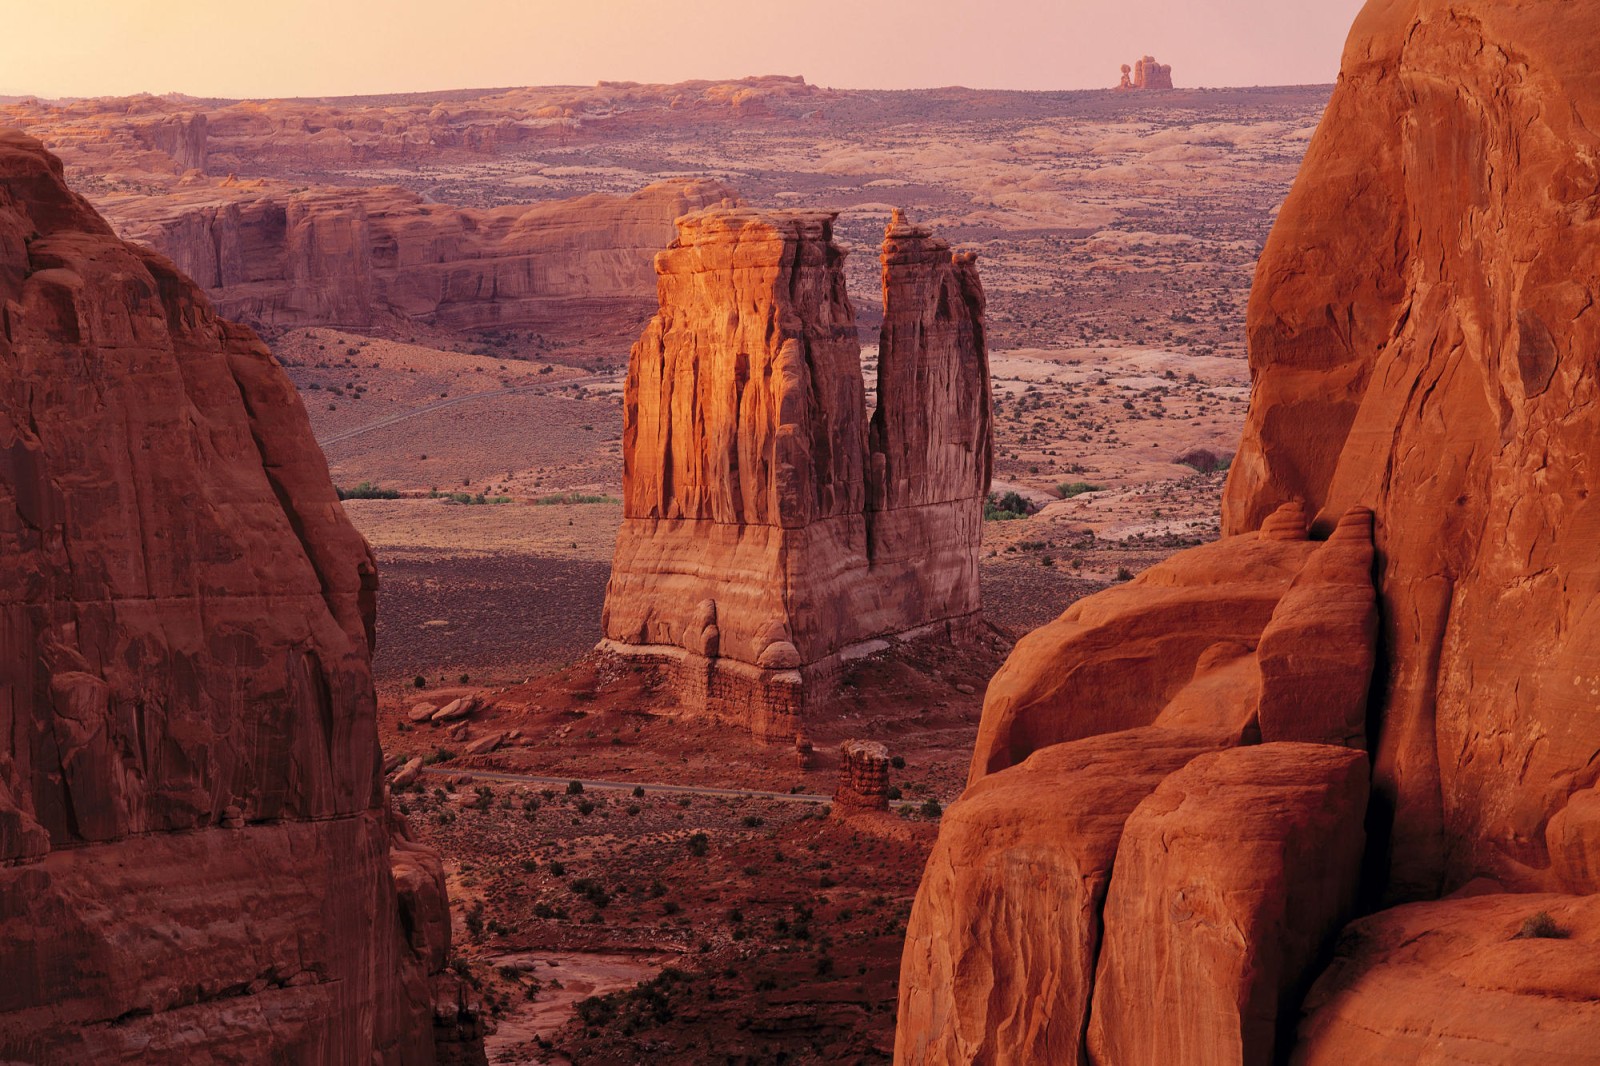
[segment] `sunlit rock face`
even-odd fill
[[[991,465],[990,405],[981,290],[974,261],[897,216],[887,232],[882,255],[885,301],[876,410],[868,417],[856,327],[830,213],[717,209],[680,219],[678,240],[657,258],[661,308],[633,350],[625,396],[624,519],[605,607],[606,647],[676,661],[689,702],[774,738],[789,738],[844,662],[889,637],[968,634],[980,616],[977,553]]]
[[[368,547],[343,515],[293,385],[253,333],[218,318],[201,292],[163,257],[122,241],[62,180],[60,163],[31,138],[0,132],[0,715],[0,1060],[49,1063],[252,1061],[430,1063],[435,1060],[430,975],[443,967],[450,937],[438,858],[409,842],[384,808],[370,661],[376,576]]]
[[[1248,321],[1254,387],[1250,417],[1225,495],[1223,540],[1174,557],[1128,584],[1083,601],[1022,641],[990,687],[966,796],[951,807],[915,906],[902,967],[898,1057],[901,1062],[1585,1061],[1600,1037],[1592,1000],[1600,847],[1597,515],[1592,457],[1600,448],[1600,319],[1592,310],[1600,279],[1600,94],[1590,44],[1600,33],[1600,3],[1537,5],[1508,0],[1372,0],[1354,25],[1337,90],[1260,261]],[[1114,779],[1084,794],[1083,777],[1116,763]],[[1222,753],[1181,754],[1181,737],[1206,739]],[[1045,920],[1048,901],[1068,900],[1073,921]]]

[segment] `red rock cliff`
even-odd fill
[[[808,693],[820,693],[844,656],[878,638],[972,626],[979,610],[976,558],[990,467],[989,385],[982,327],[983,299],[973,260],[898,218],[888,231],[883,254],[885,301],[877,410],[868,421],[855,322],[828,213],[723,209],[680,219],[678,240],[657,258],[661,309],[633,350],[625,400],[624,519],[605,606],[604,631],[613,650],[677,658],[698,681],[692,697],[773,737],[793,737]]]
[[[401,189],[289,191],[258,183],[183,183],[164,196],[117,202],[114,216],[122,236],[152,245],[208,290],[222,315],[275,327],[322,324],[358,328],[393,322],[413,322],[455,330],[514,327],[536,328],[576,317],[645,308],[653,285],[652,256],[671,236],[677,216],[732,199],[732,192],[713,180],[662,181],[627,197],[596,194],[573,200],[476,210],[428,203]]]
[[[1248,320],[1255,389],[1247,430],[1225,494],[1223,541],[1176,556],[1127,585],[1085,600],[1023,641],[989,688],[967,795],[950,809],[912,915],[901,972],[900,1062],[1586,1062],[1599,1042],[1600,721],[1594,663],[1600,655],[1591,456],[1600,448],[1600,325],[1591,308],[1600,284],[1600,91],[1590,47],[1600,34],[1600,3],[1536,4],[1513,0],[1371,0],[1354,26],[1335,96],[1260,262]],[[1082,775],[1116,764],[1116,781],[1085,790]],[[1045,918],[1051,898],[1072,904],[1071,924]],[[1202,742],[1225,750],[1200,760],[1173,752]],[[1359,905],[1370,912],[1332,938]]]
[[[433,1062],[428,973],[442,967],[449,936],[437,859],[392,834],[383,799],[369,662],[375,573],[368,547],[343,515],[292,384],[252,333],[217,318],[200,292],[164,258],[123,242],[63,181],[59,162],[28,137],[0,133],[0,697],[0,1010],[0,1060],[48,1063],[159,1061]]]

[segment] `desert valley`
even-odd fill
[[[1587,522],[1595,423],[1600,93],[1591,73],[1600,2],[1371,0],[1353,28],[1337,85],[1199,89],[1154,57],[1106,57],[1106,90],[834,89],[795,76],[264,100],[161,96],[0,99],[0,1002],[0,1062],[33,1063],[1572,1063],[1600,1062],[1600,722],[1586,619],[1600,602]]]

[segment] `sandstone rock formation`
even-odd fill
[[[1169,90],[1174,88],[1171,75],[1172,69],[1170,65],[1160,64],[1152,56],[1144,56],[1132,66],[1125,64],[1121,66],[1121,80],[1118,90]]]
[[[1295,1062],[1313,1066],[1358,1062],[1456,1062],[1503,1066],[1537,1063],[1578,1065],[1595,1061],[1600,1042],[1600,896],[1534,894],[1487,895],[1403,905],[1353,923],[1341,939],[1335,959],[1309,994]]]
[[[842,812],[870,810],[886,811],[889,805],[888,797],[890,757],[887,747],[879,742],[855,740],[841,743],[839,782],[833,800],[835,809]]]
[[[731,200],[733,193],[712,179],[662,181],[627,197],[597,194],[573,200],[472,210],[431,203],[401,188],[292,190],[274,182],[187,182],[162,196],[118,201],[115,220],[122,236],[154,246],[208,291],[222,315],[268,326],[331,325],[357,329],[392,323],[425,324],[455,331],[492,328],[539,328],[568,318],[645,315],[654,277],[650,259],[672,234],[678,216]]]
[[[1600,729],[1593,664],[1600,650],[1592,456],[1600,447],[1594,293],[1600,291],[1599,90],[1584,43],[1600,33],[1600,4],[1530,5],[1509,0],[1371,0],[1351,34],[1340,83],[1260,262],[1248,320],[1254,387],[1249,423],[1225,493],[1223,541],[1176,557],[1133,582],[1085,601],[1022,642],[989,689],[967,796],[951,808],[919,896],[902,969],[900,1061],[1039,1061],[1037,986],[1013,975],[1045,958],[1064,971],[1094,954],[1080,923],[1013,922],[1062,894],[1041,871],[1081,854],[1088,832],[1063,820],[1053,795],[1066,781],[1022,792],[1023,773],[1038,760],[1149,729],[1220,729],[1229,755],[1175,772],[1122,832],[1104,919],[1108,931],[1087,1023],[1092,1061],[1575,1062],[1594,1060],[1593,904],[1600,890]],[[1221,762],[1303,747],[1329,766],[1373,757],[1370,796],[1345,779],[1315,806],[1320,828],[1297,825],[1304,788],[1266,771],[1227,790],[1203,784]],[[1298,989],[1329,945],[1321,938],[1354,899],[1369,908],[1457,893],[1357,920],[1309,998],[1297,1037]],[[1035,842],[1002,892],[976,853],[960,864],[944,858],[987,834]],[[1233,933],[1225,946],[1169,928],[1208,904]],[[1371,842],[1357,872],[1351,850],[1363,807]],[[1072,1062],[1079,1046],[1064,1032],[1048,1059]],[[1295,901],[1307,924],[1289,932],[1277,917]],[[1171,751],[1152,743],[1148,764],[1163,773]],[[1315,855],[1275,840],[1323,840]],[[991,798],[1015,789],[1014,810]]]
[[[1226,745],[1226,738],[1152,727],[1093,737],[1042,749],[1011,770],[983,778],[947,811],[909,921],[903,959],[896,1044],[896,1061],[954,1066],[971,1062],[1070,1063],[1081,1061],[1101,932],[1101,910],[1125,820],[1164,778],[1202,754]]]
[[[1362,826],[1368,786],[1367,759],[1358,751],[1316,744],[1269,743],[1202,756],[1164,780],[1127,820],[1116,855],[1116,870],[1105,905],[1088,1040],[1092,1061],[1107,1063],[1275,1063],[1282,1016],[1293,1017],[1328,940],[1354,910],[1364,839]]]
[[[167,259],[124,242],[63,181],[60,164],[31,138],[0,132],[0,659],[0,1031],[0,1060],[33,1062],[254,1061],[432,1063],[431,973],[442,969],[449,937],[438,857],[403,840],[384,806],[370,665],[375,577],[371,554],[340,508],[293,386],[254,335],[221,319]]]
[[[991,461],[989,381],[983,330],[983,297],[974,261],[897,216],[886,233],[883,255],[885,318],[880,348],[877,409],[868,420],[854,316],[829,213],[715,209],[678,220],[679,239],[657,258],[661,309],[633,349],[625,396],[624,513],[604,614],[605,649],[677,662],[688,701],[777,740],[794,738],[808,706],[827,695],[833,677],[847,659],[880,648],[883,637],[970,633],[980,615],[977,554]]]

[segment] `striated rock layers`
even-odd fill
[[[434,204],[400,188],[295,190],[231,181],[181,184],[166,196],[119,202],[114,213],[122,236],[152,245],[207,290],[221,314],[262,326],[334,325],[354,329],[402,321],[453,330],[548,327],[552,323],[635,311],[643,320],[653,281],[652,256],[670,238],[676,217],[733,199],[727,187],[708,179],[675,179],[654,184],[628,197],[595,194],[574,200],[476,210]]]
[[[840,665],[896,636],[968,634],[980,618],[977,553],[991,466],[990,401],[981,289],[974,260],[895,215],[882,252],[885,315],[880,347],[876,411],[867,419],[859,345],[830,213],[718,209],[680,219],[678,240],[657,258],[660,310],[634,348],[625,392],[624,513],[603,620],[605,647],[628,654],[670,658],[679,664],[688,702],[774,739],[795,736],[807,707],[825,698]]]
[[[0,132],[0,685],[0,1061],[33,1063],[178,1062],[434,1063],[430,975],[444,968],[450,937],[438,857],[408,841],[384,808],[369,661],[376,580],[369,550],[342,513],[293,386],[251,333],[217,318],[203,296],[164,258],[123,242],[63,181],[59,162],[31,138]]]
[[[1537,6],[1512,0],[1371,0],[1352,32],[1339,85],[1259,265],[1248,321],[1255,394],[1224,500],[1224,540],[1174,557],[1128,584],[1082,602],[1020,643],[989,689],[966,797],[951,807],[913,912],[901,973],[900,1062],[1587,1062],[1600,1042],[1593,949],[1600,887],[1599,569],[1593,544],[1600,522],[1591,456],[1600,450],[1600,318],[1592,310],[1600,276],[1600,91],[1586,43],[1600,35],[1600,2]],[[1084,764],[1107,766],[1115,749],[1117,788],[1144,792],[1135,804],[1105,785],[1084,796]],[[1208,738],[1221,752],[1172,765],[1177,735]],[[1082,918],[1082,894],[1093,896],[1105,868],[1104,902]]]

